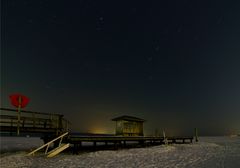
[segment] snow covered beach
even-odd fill
[[[240,137],[201,137],[200,142],[191,144],[175,144],[166,146],[162,145],[143,148],[138,148],[114,150],[109,150],[90,152],[82,153],[78,155],[73,155],[69,153],[63,153],[53,158],[48,158],[38,155],[31,157],[26,156],[26,151],[38,146],[43,142],[38,138],[31,138],[31,142],[28,138],[16,138],[19,139],[6,137],[1,137],[1,151],[0,164],[2,168],[33,168],[48,167],[71,168],[90,168],[113,167],[128,168],[132,167],[141,168],[162,168],[178,168],[188,167],[201,168],[205,167],[214,168],[220,168],[224,167],[229,168],[240,168]]]

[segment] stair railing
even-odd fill
[[[46,155],[48,153],[48,149],[51,144],[57,140],[60,139],[59,145],[60,147],[63,137],[65,136],[69,133],[67,132],[54,139],[45,144],[31,152],[27,154],[28,156],[33,155],[34,155],[34,153],[44,148],[45,147],[46,147],[45,152]]]

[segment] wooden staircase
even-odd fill
[[[48,154],[47,157],[53,157],[61,152],[66,149],[70,146],[69,142],[68,144],[62,144],[58,147],[52,150],[47,153]]]
[[[71,145],[68,143],[66,144],[62,143],[63,137],[64,137],[69,133],[67,132],[54,139],[43,145],[31,152],[26,155],[30,156],[33,155],[38,151],[46,147],[45,151],[45,155],[47,155],[47,157],[51,157],[55,156],[64,150],[66,149]],[[59,143],[58,147],[50,151],[48,151],[50,145],[54,143],[55,141],[59,140],[60,140]]]

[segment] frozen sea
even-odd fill
[[[1,151],[0,164],[1,168],[40,168],[44,167],[65,168],[240,168],[240,137],[200,137],[199,142],[191,144],[176,144],[167,146],[163,145],[142,148],[138,148],[114,150],[108,150],[82,153],[78,155],[73,155],[69,153],[63,153],[53,158],[47,158],[41,155],[31,156],[26,156],[26,153],[42,144],[42,141],[38,138],[21,138],[1,137]]]

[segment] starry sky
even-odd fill
[[[74,131],[101,133],[114,133],[115,123],[110,119],[123,115],[128,115],[142,118],[147,120],[144,126],[145,134],[151,135],[158,130],[165,130],[167,135],[192,134],[194,127],[199,128],[200,135],[219,135],[240,132],[240,1],[203,1],[181,0],[159,1],[155,0],[141,1],[133,0],[129,1],[91,0],[2,0],[1,7],[1,92],[1,107],[13,108],[10,103],[8,96],[13,93],[21,93],[31,98],[26,110],[60,113],[70,120]]]

